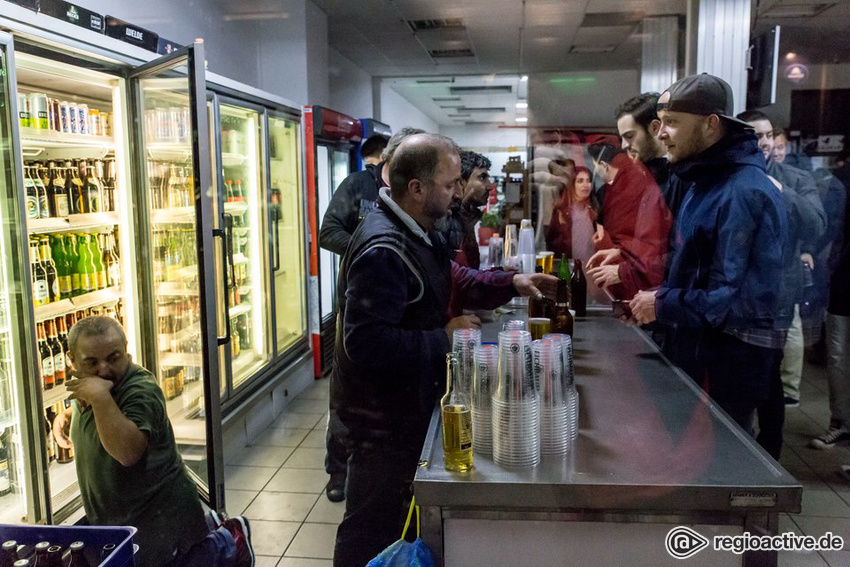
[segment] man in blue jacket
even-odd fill
[[[379,208],[360,223],[343,257],[338,286],[338,314],[334,366],[331,377],[331,404],[349,431],[346,441],[350,444],[345,514],[337,533],[334,560],[335,567],[361,567],[400,537],[411,485],[434,407],[445,388],[445,359],[454,329],[480,326],[480,321],[472,314],[449,319],[448,310],[451,293],[464,295],[468,309],[493,309],[518,294],[554,296],[558,279],[544,274],[525,275],[499,271],[480,272],[451,263],[451,250],[433,224],[446,215],[453,197],[460,197],[461,175],[459,152],[452,140],[432,133],[406,137],[389,163],[390,189],[380,189]]]
[[[744,429],[751,432],[753,411],[768,399],[769,387],[781,384],[777,377],[788,326],[776,318],[783,264],[783,246],[787,236],[787,212],[779,190],[765,174],[765,161],[750,126],[734,118],[731,88],[724,80],[705,74],[686,77],[673,85],[659,97],[658,109],[662,124],[659,137],[666,146],[674,174],[690,186],[677,216],[669,274],[659,290],[638,292],[630,305],[635,320],[642,325],[658,320],[671,330],[666,348],[669,357],[709,392],[712,398]]]

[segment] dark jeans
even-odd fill
[[[400,538],[411,497],[411,487],[424,439],[412,439],[405,446],[387,445],[379,447],[353,447],[348,463],[346,511],[337,533],[333,563],[334,567],[363,567],[383,550]]]
[[[341,421],[335,409],[330,409],[326,433],[326,447],[325,468],[327,473],[338,478],[344,483],[347,471],[349,454],[349,450],[345,443],[345,439],[349,431]]]
[[[203,539],[192,547],[185,553],[178,556],[168,563],[166,567],[231,567],[235,565],[236,559],[236,547],[232,534],[223,526],[211,532]]]
[[[732,419],[748,433],[753,434],[752,421],[754,411],[758,409],[760,413],[760,434],[757,441],[771,454],[777,458],[782,445],[782,426],[784,422],[784,402],[779,369],[782,357],[782,350],[765,348],[746,343],[731,335],[720,332],[684,332],[678,331],[669,337],[667,348],[671,360],[691,376]]]

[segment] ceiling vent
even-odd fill
[[[514,88],[510,85],[498,85],[494,86],[457,86],[449,87],[449,91],[453,94],[484,94],[507,93],[512,93]]]
[[[461,18],[450,18],[448,19],[437,19],[415,20],[409,20],[406,22],[413,32],[429,31],[443,29],[465,29],[465,26]]]
[[[836,2],[831,3],[809,4],[787,4],[777,5],[767,11],[762,15],[766,18],[778,19],[785,18],[790,18],[813,17],[836,5]]]
[[[610,27],[631,25],[636,24],[642,21],[644,17],[644,12],[612,12],[608,13],[586,13],[580,27]]]
[[[505,107],[459,107],[457,110],[460,112],[490,113],[500,113],[508,111]]]
[[[576,54],[585,54],[608,53],[613,52],[616,48],[616,46],[612,44],[606,45],[572,45],[569,52]]]
[[[429,50],[429,53],[432,58],[451,58],[474,57],[473,49],[467,48],[463,48],[461,49],[435,49]]]
[[[461,101],[461,97],[456,96],[453,96],[449,97],[432,97],[433,102],[454,102]]]
[[[415,84],[449,84],[454,83],[454,77],[435,77],[437,78],[425,79],[417,79]]]

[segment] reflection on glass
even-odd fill
[[[300,174],[300,163],[299,132],[297,123],[274,117],[269,117],[269,141],[271,192],[271,215],[274,242],[272,261],[276,302],[277,352],[282,353],[306,333],[306,305],[304,293],[305,270],[302,209],[303,205]]]
[[[20,335],[12,327],[11,311],[18,313],[23,305],[13,305],[12,301],[32,301],[28,298],[12,297],[11,292],[23,278],[23,261],[11,262],[20,254],[15,254],[16,238],[21,222],[17,212],[16,184],[12,174],[14,158],[7,143],[0,153],[0,187],[2,187],[0,211],[0,251],[6,260],[0,263],[0,523],[16,523],[27,520],[25,499],[27,478],[24,474],[24,456],[22,452],[20,418],[17,409],[19,378],[22,374],[17,366],[22,349],[20,344],[13,346],[13,341],[20,342]],[[7,65],[5,49],[0,52],[0,89],[0,101],[2,105],[0,115],[0,138],[7,141],[12,139],[9,97],[10,88],[5,71]]]
[[[237,388],[250,377],[270,358],[269,321],[266,261],[263,252],[265,228],[265,205],[263,179],[260,163],[260,116],[257,112],[229,105],[221,105],[221,163],[224,185],[219,194],[224,199],[224,210],[233,221],[228,223],[228,246],[233,264],[229,266],[230,280],[228,287],[231,336],[230,348],[233,388]]]
[[[140,84],[142,113],[145,119],[144,139],[147,173],[145,190],[149,196],[151,227],[150,240],[154,289],[158,360],[157,377],[166,399],[168,414],[173,426],[178,446],[188,467],[206,483],[206,437],[204,420],[202,336],[200,314],[200,277],[198,268],[193,164],[192,157],[189,84],[185,78],[157,78],[141,79]]]
[[[319,251],[320,261],[320,270],[319,274],[321,285],[321,318],[323,325],[334,313],[336,281],[337,255],[321,247]],[[334,188],[335,189],[333,172],[328,146],[318,145],[316,167],[318,175],[318,222],[322,221],[329,205]]]

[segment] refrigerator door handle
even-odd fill
[[[275,259],[273,269],[276,272],[280,270],[280,212],[275,208],[273,207],[274,225]]]
[[[227,345],[231,339],[231,332],[229,312],[230,307],[229,302],[227,261],[228,259],[227,250],[226,233],[225,229],[213,229],[212,233],[214,238],[220,238],[222,245],[221,249],[222,253],[223,277],[225,334],[223,337],[219,336],[216,337],[218,346]]]
[[[223,213],[225,229],[227,232],[227,258],[230,268],[230,287],[235,288],[237,285],[235,274],[235,270],[233,246],[233,216],[229,213]]]

